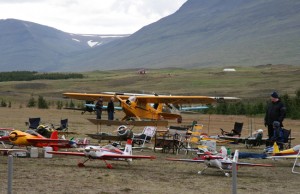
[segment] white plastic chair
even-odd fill
[[[136,134],[133,135],[133,144],[137,144],[141,146],[143,148],[145,145],[145,143],[149,143],[154,135],[155,135],[157,128],[158,127],[150,126],[146,126],[143,131],[142,133]]]

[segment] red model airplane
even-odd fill
[[[107,145],[103,147],[99,146],[94,146],[90,145],[85,147],[83,152],[66,152],[52,151],[46,152],[50,154],[68,155],[84,157],[88,158],[82,162],[79,162],[78,165],[80,167],[84,167],[84,163],[92,159],[98,159],[102,160],[106,163],[106,167],[110,169],[112,168],[112,165],[106,162],[106,160],[123,161],[127,162],[130,164],[132,161],[132,159],[153,159],[157,158],[155,156],[137,155],[132,155],[132,140],[128,138],[125,148],[125,150],[123,151],[111,145]]]
[[[47,138],[43,136],[32,130],[28,130],[25,132],[23,132],[19,130],[13,130],[8,136],[4,136],[0,137],[0,141],[13,143],[13,145],[24,146],[44,147],[48,146],[53,147],[54,150],[58,150],[58,148],[67,148],[76,147],[76,143],[73,141],[62,139],[58,139],[58,131],[56,131],[52,132],[51,137]]]

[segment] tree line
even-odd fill
[[[246,115],[250,116],[259,115],[265,114],[267,105],[271,100],[261,99],[257,99],[255,100],[251,99],[245,100],[247,99],[241,101],[236,103],[220,103],[215,106],[209,106],[209,108],[202,111],[202,113],[207,114],[213,114],[234,115]],[[75,105],[72,101],[68,102],[68,101],[62,102],[64,101],[58,101],[54,102],[52,101],[48,101],[41,96],[36,100],[32,95],[26,106],[29,107],[36,107],[42,109],[47,109],[54,106],[58,109],[62,109],[64,107],[72,107],[83,108],[83,103]],[[292,97],[287,94],[283,95],[281,99],[287,108],[286,118],[295,119],[300,119],[300,89],[295,92],[296,95]],[[11,107],[11,102],[7,102],[3,99],[1,99],[0,106],[3,107]]]
[[[262,99],[254,99],[256,100],[250,99],[243,99],[242,101],[235,103],[220,103],[216,105],[218,106],[209,106],[209,108],[208,109],[204,111],[204,113],[213,114],[234,115],[256,115],[265,114],[267,107],[268,103],[270,103],[270,100]],[[291,96],[287,94],[285,94],[280,98],[287,108],[286,116],[287,118],[296,119],[300,119],[300,90],[295,91],[295,96]]]
[[[10,72],[0,72],[0,82],[11,81],[28,81],[46,79],[50,80],[65,79],[70,79],[74,78],[81,79],[84,77],[83,74],[77,73],[41,73],[34,71],[14,71]]]

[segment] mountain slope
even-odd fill
[[[256,65],[272,63],[277,64],[283,63],[290,64],[299,64],[300,36],[300,2],[296,0],[287,0],[283,1],[277,0],[252,1],[248,0],[189,0],[175,13],[143,28],[129,37],[110,43],[74,57],[65,60],[64,70],[67,70],[75,66],[78,70],[139,68],[144,67],[148,68],[171,67],[187,67],[187,68],[212,65],[216,66],[223,65]]]
[[[1,71],[24,70],[47,71],[56,71],[60,68],[61,64],[60,62],[62,58],[69,57],[71,53],[81,52],[84,50],[90,50],[92,46],[105,44],[113,40],[118,39],[124,35],[113,36],[109,35],[99,36],[101,35],[85,35],[71,34],[46,26],[26,21],[11,19],[7,19],[5,20],[0,20],[0,65]]]

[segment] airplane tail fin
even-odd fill
[[[225,146],[221,146],[221,148],[220,153],[223,158],[226,158],[227,156],[227,150]]]
[[[50,139],[58,139],[58,131],[56,130],[52,132],[51,135]]]
[[[276,155],[274,154],[279,153],[279,148],[276,142],[274,142],[273,149],[273,155]]]
[[[58,139],[58,131],[56,130],[51,133],[50,139]],[[58,151],[58,147],[56,146],[51,146],[53,147],[53,151]]]
[[[125,155],[132,155],[132,139],[127,139],[127,140],[124,152]]]

